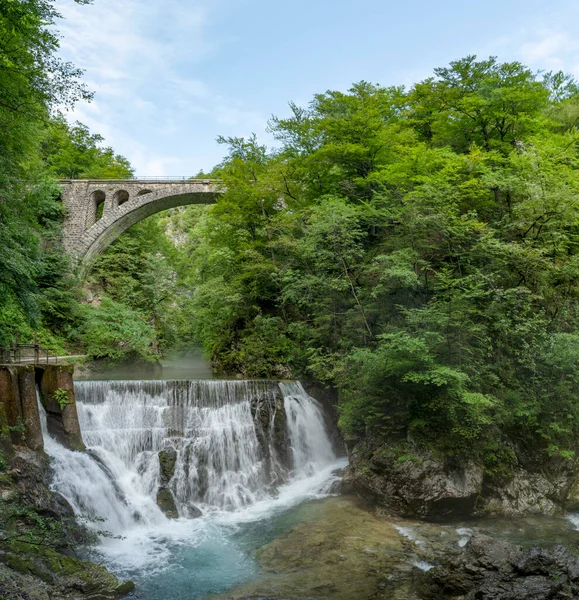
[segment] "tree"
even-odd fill
[[[128,160],[117,154],[109,147],[102,148],[100,145],[104,139],[101,135],[91,133],[86,125],[78,122],[71,126],[61,115],[50,121],[41,141],[41,156],[50,174],[60,178],[73,179],[93,178],[114,179],[132,178],[133,170]]]
[[[342,426],[346,433],[376,439],[409,439],[444,452],[491,456],[505,434],[540,451],[568,456],[576,450],[578,409],[568,395],[577,378],[563,358],[574,354],[574,336],[579,324],[578,213],[579,201],[576,122],[577,84],[565,74],[535,74],[521,64],[469,56],[440,69],[408,91],[360,82],[347,92],[331,91],[317,95],[305,109],[291,104],[289,118],[272,118],[269,128],[282,147],[270,152],[253,139],[228,139],[229,154],[213,174],[224,179],[228,191],[183,238],[180,274],[190,292],[183,304],[190,331],[217,365],[227,371],[268,376],[312,377],[339,389]],[[564,417],[546,415],[547,404],[560,407]]]

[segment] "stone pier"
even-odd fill
[[[0,365],[0,446],[4,452],[11,453],[13,446],[25,446],[36,451],[43,451],[44,445],[37,390],[40,390],[40,400],[47,414],[47,427],[50,434],[64,446],[72,450],[84,450],[84,444],[82,439],[78,420],[72,375],[73,370],[72,366],[54,365]]]

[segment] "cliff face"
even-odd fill
[[[553,458],[541,460],[515,452],[516,460],[499,475],[490,473],[477,461],[452,457],[440,458],[424,449],[408,449],[402,450],[384,445],[374,445],[360,442],[350,452],[350,463],[345,474],[345,483],[363,497],[384,507],[394,515],[432,519],[433,518],[490,514],[506,516],[521,516],[535,514],[556,514],[578,505],[579,465],[574,461]]]
[[[61,600],[118,600],[134,589],[132,582],[121,583],[103,567],[71,556],[74,546],[92,541],[87,532],[77,525],[71,508],[64,498],[49,490],[51,472],[49,460],[43,450],[43,436],[38,405],[37,386],[47,415],[47,426],[50,433],[69,448],[80,451],[84,448],[77,419],[71,371],[69,367],[53,366],[38,367],[26,366],[0,367],[0,597],[18,600],[46,600],[50,598]]]

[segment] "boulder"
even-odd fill
[[[7,597],[17,600],[30,600],[54,598],[85,598],[92,600],[119,600],[133,591],[135,587],[132,581],[121,582],[103,566],[98,565],[59,553],[47,547],[34,547],[16,542],[6,549],[0,549],[0,565],[5,565],[9,570],[4,571],[0,569],[0,573]],[[25,589],[30,595],[22,594]],[[21,594],[12,595],[13,591]]]
[[[467,515],[473,512],[483,487],[483,468],[472,461],[448,461],[436,459],[427,453],[415,453],[404,455],[381,448],[369,453],[354,451],[350,457],[350,463],[344,473],[344,485],[354,490],[363,497],[385,507],[391,513],[406,517],[430,518],[452,515]]]
[[[188,504],[185,509],[186,514],[185,516],[190,519],[198,518],[204,515],[203,514],[202,512],[199,508],[192,504]]]
[[[564,600],[579,597],[579,559],[565,546],[557,546],[552,549],[534,549],[523,551],[520,547],[482,535],[474,535],[466,545],[463,551],[446,559],[424,576],[425,584],[421,596],[426,600],[450,599],[473,600]]]
[[[177,519],[179,515],[173,495],[170,489],[163,486],[159,488],[157,495],[157,504],[163,513],[169,518],[173,519]]]
[[[487,513],[511,517],[516,516],[539,514],[553,515],[562,512],[562,506],[556,502],[557,492],[555,485],[540,473],[530,473],[518,467],[510,478],[500,484],[491,484],[486,486],[484,507]]]
[[[160,451],[158,455],[159,457],[161,483],[166,486],[174,475],[175,468],[177,457],[177,451],[173,448],[167,448]]]

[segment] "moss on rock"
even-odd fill
[[[13,543],[0,550],[0,562],[19,574],[40,579],[44,584],[48,584],[51,598],[56,591],[59,597],[81,598],[85,596],[91,600],[118,600],[134,590],[134,583],[130,581],[119,583],[118,579],[104,567],[99,565],[57,552],[51,548],[22,543]]]
[[[159,507],[162,511],[168,518],[177,519],[179,515],[172,492],[166,487],[161,487],[157,494],[157,503]]]
[[[168,449],[161,450],[158,455],[159,459],[161,479],[162,484],[166,486],[173,476],[175,468],[177,456],[176,450],[172,448],[166,448]]]

